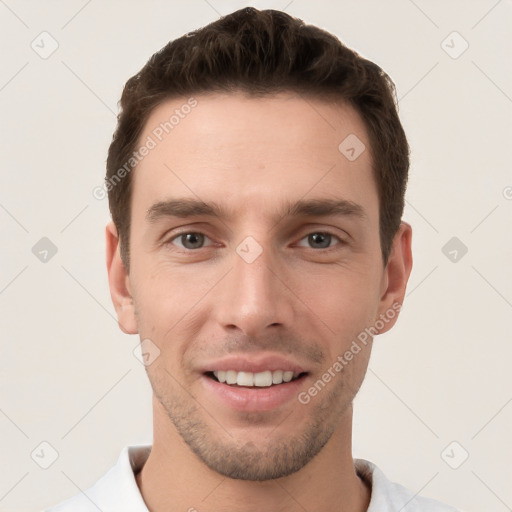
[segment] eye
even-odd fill
[[[301,240],[298,245],[301,246],[305,246],[304,241],[309,247],[317,249],[324,249],[332,247],[331,242],[344,243],[341,239],[336,236],[326,232],[313,232],[308,235]]]
[[[197,232],[185,232],[187,233],[182,233],[170,239],[166,244],[171,244],[176,245],[185,249],[190,250],[199,249],[205,246],[205,241],[210,240],[207,236],[201,233]]]

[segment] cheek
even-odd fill
[[[204,310],[205,299],[210,293],[218,280],[217,274],[214,269],[204,269],[199,272],[193,265],[184,265],[179,268],[164,262],[155,264],[141,261],[139,265],[133,269],[133,278],[137,285],[132,292],[136,308],[139,332],[141,336],[154,340],[165,351],[178,349],[178,343],[173,343],[173,340],[182,340],[185,345],[192,336],[191,325],[197,325],[198,317]]]
[[[326,357],[324,371],[330,370],[338,377],[333,380],[350,388],[352,393],[356,392],[366,371],[371,349],[371,338],[365,329],[373,325],[378,311],[378,294],[373,277],[365,273],[357,274],[339,271],[329,277],[312,279],[309,286],[304,287],[304,293],[309,294],[306,303],[311,305],[311,312],[302,319],[302,330],[311,333],[322,347]],[[337,370],[332,366],[336,364]]]
[[[207,269],[198,270],[194,265],[173,265],[165,261],[155,262],[148,260],[147,262],[141,261],[134,271],[134,280],[138,283],[137,290],[137,298],[146,313],[156,317],[162,314],[166,316],[168,325],[171,318],[183,316],[201,297],[205,295],[215,282],[210,276]]]
[[[310,315],[317,316],[321,322],[332,336],[346,340],[347,337],[356,335],[374,320],[378,307],[378,295],[377,277],[371,274],[368,268],[357,270],[349,269],[338,266],[328,272],[303,274],[299,279],[301,292],[300,296],[304,298],[304,303],[308,305],[311,310]]]

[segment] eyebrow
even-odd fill
[[[352,201],[340,199],[314,199],[310,200],[300,200],[287,206],[286,215],[291,216],[344,216],[351,217],[366,218],[366,214],[364,208],[360,205]]]
[[[314,217],[337,216],[353,217],[363,219],[367,217],[365,210],[362,206],[352,201],[341,199],[311,199],[285,203],[282,214],[278,215],[279,219],[291,216]],[[197,199],[189,198],[179,198],[154,203],[147,211],[146,219],[151,223],[155,223],[163,218],[172,217],[184,218],[198,216],[203,216],[221,218],[226,218],[230,217],[229,212],[222,206],[215,202],[207,203]]]
[[[150,223],[156,222],[163,218],[170,217],[176,217],[183,218],[195,216],[205,216],[218,217],[222,218],[227,216],[225,209],[216,203],[212,203],[208,204],[200,200],[188,198],[179,198],[155,203],[148,209],[146,217]]]

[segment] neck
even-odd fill
[[[286,477],[261,482],[237,480],[225,477],[209,468],[189,449],[168,419],[155,415],[153,447],[147,461],[140,473],[136,477],[139,488],[150,512],[199,511],[230,512],[234,510],[245,512],[255,512],[263,509],[272,512],[302,512],[306,510],[338,510],[344,512],[363,512],[367,510],[370,499],[370,491],[356,474],[351,453],[352,408],[349,408],[332,437],[317,456],[300,470]]]

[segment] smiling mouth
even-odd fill
[[[279,370],[273,371],[268,370],[256,373],[251,372],[231,370],[225,371],[214,371],[206,372],[206,376],[220,383],[228,385],[232,387],[261,388],[277,386],[298,380],[304,378],[308,372],[295,373],[297,372]]]

